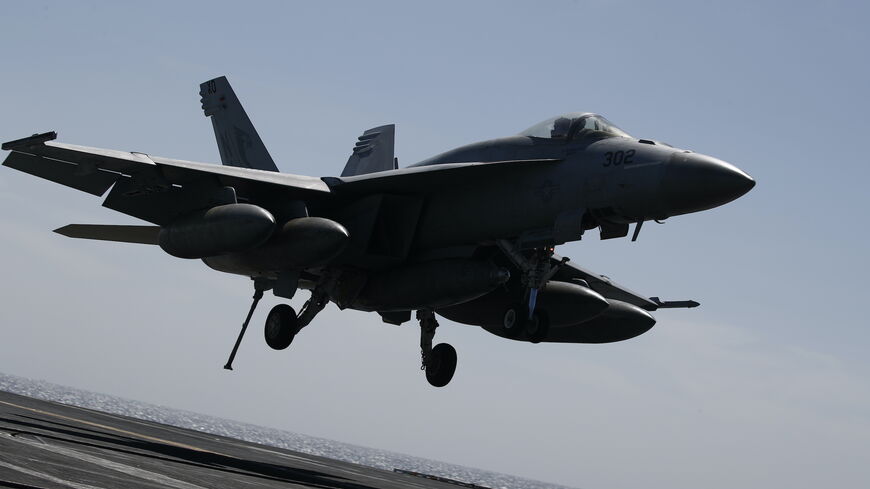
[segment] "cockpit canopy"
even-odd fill
[[[571,140],[586,137],[604,138],[609,137],[632,137],[599,114],[575,112],[556,116],[539,123],[520,133],[519,136],[524,136],[541,138]]]

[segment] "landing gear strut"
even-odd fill
[[[269,347],[276,350],[282,350],[287,348],[301,329],[309,324],[319,312],[323,310],[329,301],[329,295],[319,286],[312,291],[312,297],[307,301],[298,315],[290,305],[280,304],[272,308],[267,317],[264,330],[265,340]],[[259,281],[255,281],[255,292],[252,305],[241,329],[224,369],[232,370],[232,364],[256,307],[268,286]]]
[[[255,282],[255,293],[253,297],[253,302],[232,350],[227,362],[223,368],[228,370],[232,370],[232,364],[247,328],[251,318],[258,303],[262,297],[264,289]]]
[[[271,310],[267,318],[264,333],[266,342],[272,349],[279,350],[285,349],[290,345],[297,334],[314,319],[317,314],[325,308],[329,300],[328,295],[320,288],[315,288],[312,292],[311,298],[306,302],[298,316],[291,306],[284,304],[279,304]]]
[[[329,295],[319,286],[313,290],[310,298],[304,305],[298,317],[298,328],[297,332],[309,324],[315,318],[317,314],[325,308],[329,301]]]
[[[438,323],[433,312],[429,310],[418,310],[417,315],[421,329],[421,338],[420,342],[422,357],[422,364],[421,369],[425,371],[427,380],[433,387],[442,387],[447,385],[451,380],[455,372],[457,361],[456,351],[450,344],[442,343],[432,347],[432,342]]]

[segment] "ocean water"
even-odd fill
[[[8,375],[0,373],[0,390],[32,397],[160,423],[277,447],[329,458],[388,470],[401,469],[439,476],[496,489],[572,489],[564,486],[526,479],[514,476],[415,457],[403,454],[349,444],[215,417],[62,386],[47,382]]]

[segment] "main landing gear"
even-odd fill
[[[328,296],[319,289],[314,289],[311,297],[305,304],[299,316],[292,307],[286,304],[280,304],[273,307],[267,317],[264,330],[265,342],[274,350],[284,350],[291,344],[297,333],[311,322],[314,318],[328,303]]]
[[[445,343],[440,343],[433,348],[432,343],[438,323],[432,310],[418,310],[417,315],[421,329],[421,338],[420,342],[422,357],[422,363],[421,370],[425,371],[427,380],[433,387],[444,387],[450,382],[454,375],[457,363],[457,353],[452,345]]]
[[[264,334],[266,342],[272,349],[281,350],[288,348],[300,330],[309,324],[328,303],[330,297],[324,291],[324,287],[318,286],[312,292],[311,298],[306,302],[299,314],[288,304],[277,304],[269,313],[265,323]],[[438,323],[432,310],[417,310],[417,318],[420,324],[421,332],[420,344],[422,360],[421,370],[424,370],[428,382],[435,387],[444,387],[453,379],[457,363],[457,353],[453,346],[444,342],[433,346],[433,340]],[[255,291],[252,304],[224,369],[230,370],[252,316],[268,285],[255,280]]]
[[[287,348],[292,342],[298,330],[298,319],[295,311],[290,305],[284,304],[279,304],[272,308],[267,317],[264,330],[265,341],[269,347],[275,350],[282,350]]]
[[[314,318],[328,303],[329,299],[327,294],[320,287],[313,289],[311,298],[307,301],[298,315],[290,305],[280,304],[272,308],[267,317],[264,330],[265,341],[272,349],[282,350],[287,348],[301,329],[308,325]],[[232,350],[224,369],[232,370],[232,364],[255,309],[263,295],[264,290],[269,287],[265,287],[259,282],[255,281],[255,293],[253,297],[253,302]]]

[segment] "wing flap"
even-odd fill
[[[54,230],[54,232],[69,237],[74,238],[155,245],[158,244],[158,239],[160,226],[114,225],[72,224]]]

